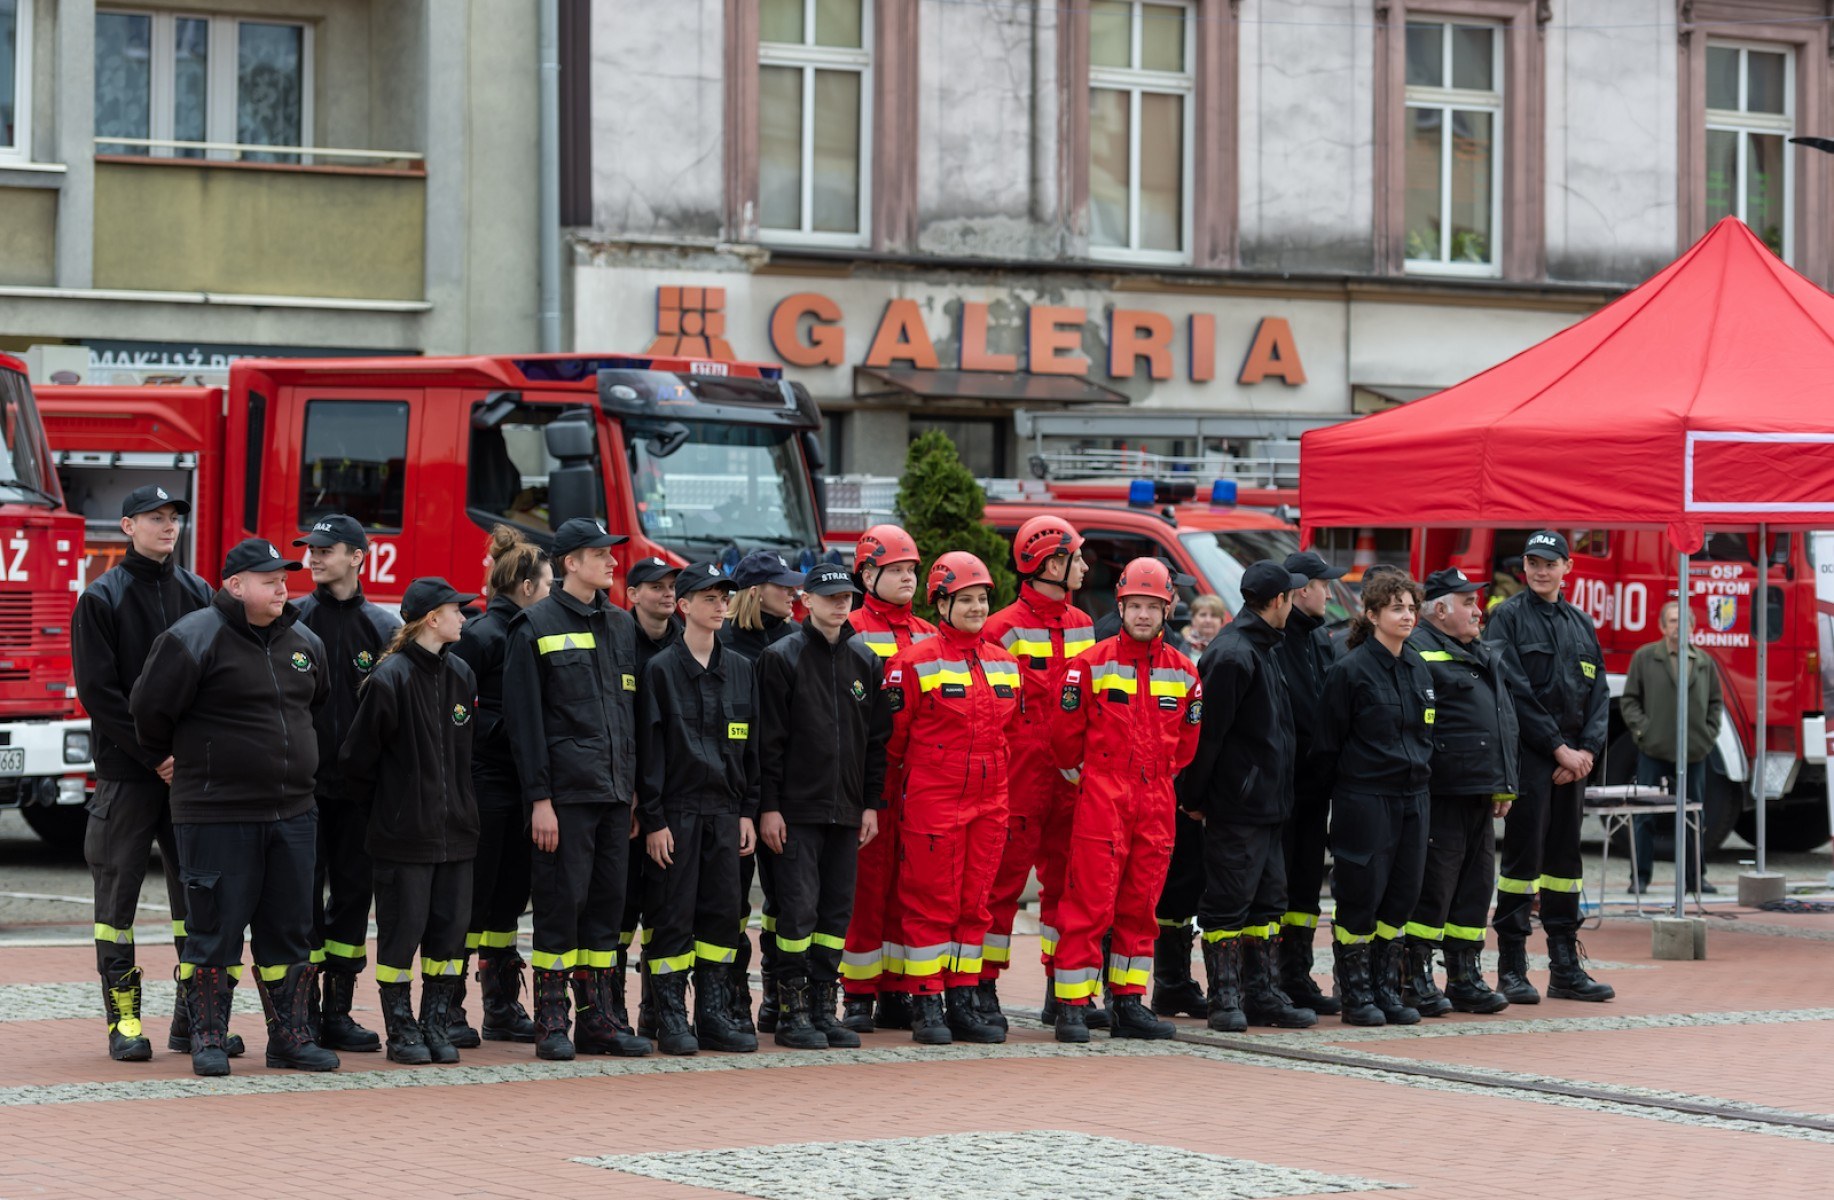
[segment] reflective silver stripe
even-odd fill
[[[1099,968],[1068,970],[1058,968],[1053,973],[1054,981],[1060,985],[1081,983],[1085,984],[1097,981],[1101,973]]]
[[[947,672],[967,674],[969,670],[968,663],[964,660],[933,660],[916,664],[913,671],[920,677],[928,677]]]
[[[983,662],[983,670],[990,684],[1006,684],[1018,687],[1020,680],[1019,668],[1014,664],[1001,662]]]
[[[1110,971],[1145,971],[1150,973],[1153,965],[1153,960],[1151,956],[1139,957],[1131,957],[1110,954],[1108,964]]]
[[[1196,677],[1179,668],[1153,668],[1150,673],[1150,679],[1154,682],[1182,682],[1188,686],[1197,682]]]
[[[1060,934],[1058,930],[1053,927],[1041,924],[1040,929],[1041,939],[1047,942],[1056,942],[1060,940]]]
[[[927,640],[935,635],[933,633],[913,630],[912,633],[912,643],[915,644]]]
[[[1033,657],[1049,657],[1054,652],[1050,629],[1016,628],[1007,631],[1001,640],[1002,645],[1013,654]]]
[[[1011,936],[988,933],[984,939],[984,945],[990,949],[1005,949],[1011,946]]]
[[[1104,680],[1111,678],[1131,682],[1137,681],[1137,673],[1135,668],[1119,663],[1107,662],[1094,665],[1091,670],[1091,680],[1093,685],[1099,688]]]

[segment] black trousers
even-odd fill
[[[662,867],[646,855],[644,912],[646,921],[645,962],[652,975],[686,971],[697,965],[736,962],[741,913],[738,903],[740,871],[738,815],[669,814],[668,823],[675,843],[670,867]]]
[[[1316,928],[1321,909],[1331,803],[1329,793],[1300,787],[1296,791],[1293,813],[1283,828],[1283,843],[1288,895],[1283,924]]]
[[[153,845],[159,846],[174,931],[182,953],[186,911],[166,784],[156,781],[99,781],[88,805],[83,851],[93,880],[95,940],[98,972],[116,979],[135,964],[134,924]]]
[[[432,864],[399,862],[377,859],[373,870],[377,925],[376,977],[381,984],[411,981],[415,952],[420,953],[422,976],[457,976],[462,974],[467,922],[472,908],[473,860]]]
[[[1199,909],[1199,921],[1208,941],[1244,933],[1269,939],[1276,934],[1286,908],[1285,864],[1280,825],[1235,824],[1211,818],[1203,825],[1203,854],[1206,883]]]
[[[1499,939],[1524,940],[1531,931],[1530,912],[1539,891],[1541,923],[1548,934],[1574,934],[1579,928],[1583,864],[1579,842],[1584,780],[1556,786],[1552,780],[1554,761],[1523,747],[1521,754],[1521,790],[1506,818],[1494,923]]]
[[[1493,801],[1489,795],[1435,796],[1431,798],[1427,854],[1421,893],[1406,929],[1407,935],[1430,941],[1483,945],[1495,870]]]
[[[751,854],[740,859],[740,916],[736,965],[741,973],[749,971],[752,950],[749,934],[752,883],[755,878],[762,896],[761,935],[758,944],[761,972],[767,975],[774,974],[778,968],[779,957],[774,937],[778,926],[779,902],[777,898],[776,856],[760,845]]]
[[[556,805],[554,809],[559,827],[559,842],[555,851],[532,850],[531,885],[533,916],[532,966],[539,970],[566,970],[576,966],[611,967],[618,946],[622,901],[629,853],[631,808],[628,803]]]
[[[620,934],[620,949],[627,954],[643,921],[643,899],[645,887],[644,869],[647,857],[641,835],[629,844]]]
[[[241,823],[178,823],[174,827],[179,863],[186,893],[187,934],[180,962],[193,967],[237,967],[241,962],[244,929],[250,931],[254,960],[264,979],[277,978],[287,967],[308,963],[311,949],[313,868],[316,852],[319,817],[315,809],[285,820]]]
[[[320,814],[312,914],[313,957],[328,973],[359,974],[367,964],[368,927],[373,888],[373,867],[364,845],[370,816],[369,806],[341,798],[319,797],[318,806]]]
[[[774,880],[775,934],[761,940],[761,948],[775,950],[771,971],[784,978],[804,977],[831,984],[837,981],[855,890],[859,827],[839,824],[791,824],[780,855],[766,848],[759,849],[760,869]]]
[[[1334,861],[1335,935],[1339,942],[1397,938],[1416,907],[1422,884],[1428,837],[1428,796],[1423,792],[1413,795],[1389,796],[1343,793],[1333,798],[1330,846]]]
[[[466,949],[499,949],[515,946],[519,919],[529,902],[533,850],[528,831],[528,817],[520,805],[494,803],[488,806],[480,805],[480,834],[478,855],[471,863],[470,897]],[[378,925],[380,930],[380,900],[378,888]]]
[[[1181,809],[1176,817],[1173,850],[1167,874],[1156,909],[1159,926],[1183,927],[1190,925],[1198,912],[1205,888],[1204,841],[1204,823],[1188,816]]]

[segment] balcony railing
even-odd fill
[[[320,160],[354,160],[366,164],[397,162],[423,167],[424,155],[410,151],[314,147],[122,137],[96,137],[94,141],[101,157],[142,159],[153,158],[182,161],[245,162],[272,165],[272,159],[265,157],[249,159],[249,155],[280,156],[295,160],[291,165],[325,166],[330,164]],[[108,152],[110,147],[125,147],[152,150],[152,155],[125,155]],[[179,153],[159,154],[160,151],[195,151],[201,154]]]

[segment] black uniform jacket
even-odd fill
[[[1210,644],[1198,663],[1203,695],[1197,754],[1178,781],[1181,807],[1227,824],[1279,825],[1290,816],[1293,804],[1294,732],[1287,685],[1274,654],[1282,634],[1245,607]]]
[[[845,626],[839,641],[832,643],[808,621],[790,636],[775,643],[757,660],[760,812],[779,811],[788,824],[859,825],[862,808],[884,808],[885,749],[891,733],[892,715],[881,688],[883,668],[878,657]]]
[[[521,608],[500,594],[490,599],[484,612],[469,619],[449,653],[464,661],[472,670],[477,688],[477,705],[471,728],[471,772],[477,804],[482,810],[501,811],[521,806],[521,792],[504,714],[504,682],[506,658],[510,642],[510,624]]]
[[[358,690],[382,656],[402,623],[399,616],[365,600],[360,591],[343,601],[321,586],[296,603],[300,623],[314,632],[324,644],[328,695],[316,718],[320,763],[315,792],[320,798],[343,799],[347,793],[339,756],[358,707]]]
[[[1312,753],[1318,712],[1325,677],[1340,649],[1328,637],[1321,620],[1293,607],[1274,653],[1285,679],[1292,709],[1295,741],[1295,790],[1302,794],[1313,795],[1328,791],[1328,786],[1319,777]]]
[[[155,757],[139,744],[127,701],[155,639],[180,618],[211,605],[212,590],[202,578],[177,566],[170,558],[162,564],[129,549],[121,562],[107,571],[83,592],[76,604],[71,634],[75,686],[82,705],[90,717],[97,778],[113,781],[157,781],[156,769],[163,756]]]
[[[1519,742],[1515,704],[1495,648],[1479,640],[1465,644],[1422,621],[1408,641],[1432,674],[1435,696],[1431,792],[1443,796],[1478,796],[1495,799],[1513,797],[1519,790]]]
[[[680,640],[682,627],[679,617],[671,617],[665,626],[661,638],[650,638],[641,622],[632,616],[636,626],[635,635],[639,681],[643,670],[654,657],[669,646]]]
[[[467,662],[451,653],[432,653],[413,641],[376,665],[362,689],[359,706],[340,756],[351,799],[371,805],[365,849],[375,858],[411,863],[442,863],[474,858],[477,852],[480,822],[474,795],[471,756],[478,705],[475,676]]]
[[[760,612],[762,628],[755,630],[742,629],[730,620],[720,629],[720,639],[727,648],[741,654],[754,663],[768,647],[794,634],[798,627],[794,623],[767,613]]]
[[[1414,650],[1404,645],[1399,656],[1390,653],[1373,635],[1338,659],[1327,675],[1319,712],[1314,751],[1322,778],[1330,784],[1332,796],[1412,796],[1427,790],[1432,761],[1431,732],[1436,719],[1433,677]]]
[[[314,808],[314,782],[319,763],[314,714],[327,698],[323,643],[297,621],[297,610],[291,603],[271,625],[258,629],[248,625],[242,603],[224,590],[217,593],[211,606],[182,618],[155,640],[129,701],[139,742],[157,760],[176,758],[170,801],[174,823],[260,822],[288,819]]]
[[[548,596],[516,614],[512,622],[504,676],[504,717],[525,804],[549,798],[556,804],[632,802],[636,767],[635,706],[637,679],[634,618],[598,593],[591,604],[582,603],[558,586]]]
[[[1497,649],[1514,690],[1522,744],[1546,759],[1562,744],[1600,756],[1604,751],[1608,730],[1609,695],[1602,654],[1592,620],[1562,597],[1550,604],[1526,589],[1494,608],[1488,619],[1483,638]]]
[[[754,667],[750,661],[726,648],[716,638],[708,665],[703,668],[682,640],[662,651],[646,666],[640,691],[638,815],[645,836],[666,827],[674,814],[757,816],[759,800],[759,762],[755,726],[758,702]]]

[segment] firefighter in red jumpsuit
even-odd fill
[[[1006,1030],[987,1021],[980,1011],[978,986],[985,960],[985,938],[991,922],[989,898],[1006,838],[1008,743],[1021,709],[1021,678],[1016,659],[981,636],[991,609],[992,579],[984,563],[970,553],[941,554],[930,570],[926,593],[941,619],[937,635],[900,652],[889,664],[883,684],[894,725],[887,749],[888,770],[904,776],[897,887],[904,986],[911,997],[912,1038],[920,1044],[950,1044],[955,1038],[978,1043],[1002,1043]]]
[[[1157,926],[1155,908],[1170,864],[1177,808],[1173,779],[1195,754],[1202,716],[1201,685],[1191,659],[1163,643],[1164,623],[1177,596],[1167,567],[1155,559],[1139,558],[1126,565],[1115,588],[1123,629],[1074,660],[1066,671],[1053,718],[1052,746],[1057,765],[1083,773],[1075,806],[1067,880],[1058,907],[1060,937],[1055,961],[1056,1039],[1077,1044],[1089,1041],[1087,1013],[1101,982],[1103,935],[1112,929],[1112,944],[1106,965],[1112,1009],[1109,1015],[1110,1036],[1157,1039],[1173,1037],[1174,1026],[1157,1018],[1141,1001],[1152,972]]]
[[[1002,646],[1020,663],[1024,700],[1020,724],[1012,739],[1007,838],[991,899],[992,925],[986,940],[984,968],[980,986],[983,1016],[1005,1028],[996,990],[997,976],[1009,965],[1011,934],[1021,895],[1035,867],[1040,878],[1039,910],[1047,983],[1046,1010],[1054,1008],[1049,988],[1050,972],[1058,938],[1056,909],[1068,860],[1071,819],[1076,788],[1057,767],[1050,750],[1050,725],[1068,662],[1095,644],[1092,620],[1071,601],[1087,570],[1080,553],[1083,537],[1067,522],[1055,516],[1038,516],[1023,523],[1013,539],[1013,560],[1022,582],[1018,599],[990,617],[983,631],[983,639]]]
[[[910,1028],[909,1004],[899,981],[903,953],[893,939],[897,928],[896,891],[899,816],[903,786],[902,775],[888,765],[884,788],[885,809],[879,814],[879,835],[858,852],[854,905],[846,937],[841,970],[844,1000],[842,1025],[858,1033],[870,1033],[876,1028]],[[901,650],[936,635],[935,626],[911,612],[917,586],[920,558],[915,541],[901,528],[889,524],[870,527],[856,543],[855,570],[865,597],[850,618],[857,640],[886,663]]]

